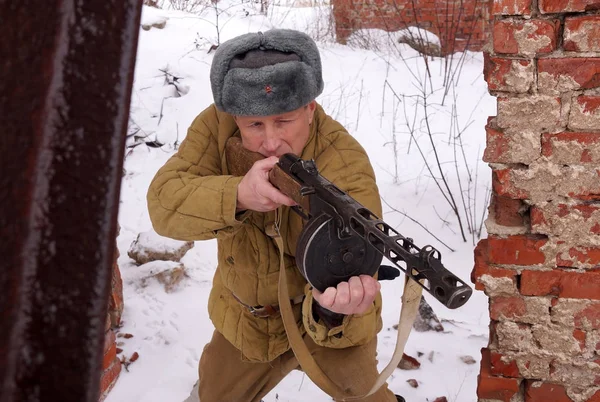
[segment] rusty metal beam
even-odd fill
[[[139,29],[142,0],[0,0],[0,19],[2,27],[0,38],[0,402],[70,401],[77,402],[98,402],[106,313],[115,238],[125,136]]]

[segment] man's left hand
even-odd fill
[[[381,287],[380,283],[375,279],[368,275],[352,276],[348,281],[339,283],[336,288],[332,287],[327,288],[323,293],[315,289],[312,290],[314,299],[324,308],[337,313],[347,315],[365,313],[372,305]]]

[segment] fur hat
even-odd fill
[[[274,29],[265,32],[251,33],[239,36],[221,44],[215,53],[211,67],[210,78],[214,101],[217,108],[232,115],[247,116],[268,116],[287,112],[300,108],[316,98],[323,90],[322,68],[319,52],[315,43],[308,35],[294,30]]]

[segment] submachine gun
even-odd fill
[[[384,257],[449,309],[455,309],[465,304],[472,294],[472,290],[466,283],[444,267],[441,261],[441,253],[432,246],[417,247],[412,240],[402,235],[320,174],[313,160],[304,160],[293,154],[284,154],[270,172],[269,181],[278,189],[297,203],[292,209],[307,221],[303,228],[296,249],[296,263],[302,274],[311,285],[320,291],[360,274],[375,275]],[[246,150],[238,137],[232,137],[225,145],[230,174],[244,175],[257,160],[264,159],[262,155]]]

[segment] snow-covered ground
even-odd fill
[[[121,356],[129,357],[136,351],[140,358],[124,369],[106,402],[183,402],[197,378],[197,364],[203,348],[213,332],[206,305],[216,262],[216,242],[199,242],[181,259],[189,275],[174,292],[167,293],[159,282],[143,280],[150,270],[135,265],[126,252],[139,233],[152,230],[145,203],[146,190],[157,169],[175,152],[193,118],[213,101],[208,75],[214,52],[208,52],[210,46],[246,32],[289,27],[307,32],[317,39],[322,55],[325,91],[318,99],[328,113],[340,121],[366,149],[374,164],[384,204],[384,220],[421,247],[430,244],[441,250],[444,265],[470,284],[469,276],[473,266],[474,239],[467,231],[467,242],[463,242],[457,220],[433,178],[440,176],[428,133],[432,134],[441,165],[466,226],[461,187],[477,228],[482,220],[491,170],[480,160],[484,147],[486,118],[495,114],[495,101],[488,93],[483,77],[483,58],[481,53],[456,54],[453,59],[424,58],[411,48],[397,43],[398,32],[390,35],[375,31],[361,31],[355,43],[371,42],[371,50],[335,44],[328,35],[327,8],[272,6],[267,16],[259,15],[256,4],[222,1],[198,15],[143,7],[143,24],[167,19],[164,29],[141,30],[132,101],[129,139],[121,197],[119,248],[125,307],[121,332],[134,335],[130,338],[119,337]],[[405,351],[422,363],[418,370],[405,371],[397,369],[389,380],[390,388],[410,402],[432,401],[442,395],[455,402],[475,402],[476,379],[479,369],[480,349],[487,344],[488,328],[487,297],[476,291],[469,302],[458,310],[448,310],[427,294],[426,298],[445,325],[445,333],[413,331]],[[380,369],[388,363],[394,347],[402,284],[402,280],[382,282],[384,328],[379,335]],[[266,397],[264,401],[331,401],[301,373],[293,372]],[[163,146],[158,148],[137,142],[160,142]],[[407,379],[417,379],[419,388],[409,386]],[[421,227],[403,214],[420,222]],[[431,173],[423,160],[430,162]]]

